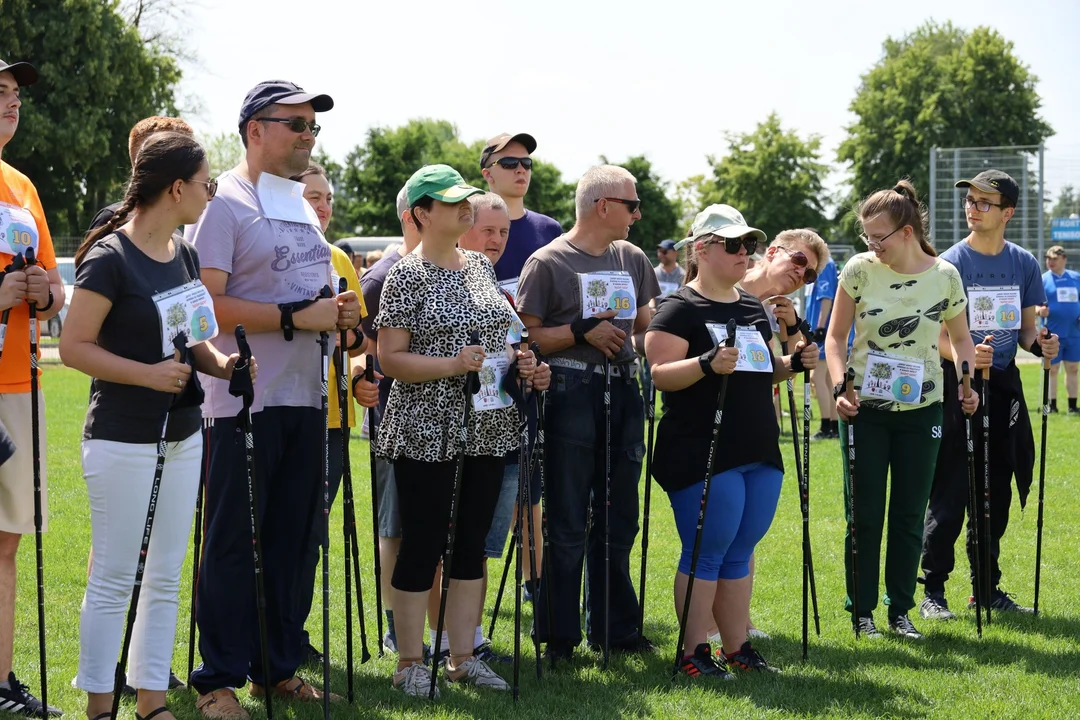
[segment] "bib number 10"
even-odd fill
[[[33,236],[27,231],[12,230],[11,237],[11,244],[15,246],[20,246],[31,247],[33,244]]]

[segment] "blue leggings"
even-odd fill
[[[783,478],[782,471],[772,465],[758,462],[737,467],[712,477],[709,501],[704,520],[700,553],[695,576],[706,581],[741,579],[749,574],[749,561],[756,545],[768,531],[776,511]],[[704,480],[669,495],[682,545],[679,572],[689,575]]]

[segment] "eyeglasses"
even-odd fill
[[[817,277],[817,273],[815,269],[809,266],[809,259],[802,251],[791,251],[781,245],[776,246],[788,254],[793,265],[803,269],[803,279],[804,283],[809,284],[814,283]]]
[[[631,200],[618,198],[605,197],[596,200],[597,204],[601,200],[618,203],[626,206],[628,211],[631,215],[637,212],[641,204],[641,200]]]
[[[508,170],[514,170],[520,165],[527,171],[532,169],[533,163],[531,158],[502,157],[494,161],[486,167],[490,168],[497,164],[502,168]]]
[[[885,241],[897,232],[903,229],[904,225],[898,227],[883,237],[880,240],[876,240],[872,243],[880,247]],[[861,234],[859,238],[868,248],[871,247],[871,242],[866,234]]]
[[[723,238],[714,235],[707,239],[706,244],[717,244],[722,242],[726,253],[734,255],[738,253],[740,248],[746,248],[746,255],[751,255],[756,252],[758,245],[758,239],[753,236],[749,236],[730,238]]]
[[[213,199],[216,195],[218,187],[218,183],[216,179],[212,179],[209,181],[204,181],[190,180],[184,181],[194,184],[198,184],[206,186],[208,199]]]
[[[318,137],[321,127],[313,121],[308,121],[304,118],[299,116],[295,116],[290,118],[279,118],[269,117],[256,119],[261,122],[269,122],[286,124],[291,131],[298,134],[305,132],[305,130],[310,130],[312,136]]]
[[[980,212],[989,212],[990,208],[993,207],[1001,208],[1005,205],[992,203],[984,200],[977,200],[969,196],[961,197],[961,205],[965,210],[974,207]]]

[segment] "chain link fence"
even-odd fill
[[[1045,182],[1045,146],[1031,146],[977,147],[961,148],[932,148],[930,152],[930,232],[937,250],[942,251],[963,239],[969,234],[963,209],[960,204],[963,192],[953,186],[961,179],[970,179],[982,171],[993,168],[1006,172],[1017,182],[1020,191],[1015,214],[1008,224],[1006,234],[1008,240],[1029,250],[1038,258],[1042,258],[1047,238],[1046,224],[1044,216]]]

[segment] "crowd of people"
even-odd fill
[[[573,657],[582,643],[602,655],[656,651],[643,629],[629,560],[639,534],[639,486],[646,452],[644,387],[663,393],[652,474],[669,499],[682,550],[672,588],[675,613],[687,641],[676,666],[692,680],[731,679],[734,672],[774,671],[750,616],[756,547],[772,525],[785,474],[773,389],[799,372],[812,372],[822,420],[816,439],[843,438],[847,607],[855,633],[877,638],[880,540],[886,538],[885,597],[890,632],[921,640],[908,612],[917,607],[923,619],[954,619],[943,594],[957,538],[969,509],[964,416],[986,413],[990,508],[987,597],[973,586],[972,599],[999,611],[1028,612],[1001,588],[1000,541],[1007,525],[1014,475],[1023,503],[1032,480],[1033,442],[1015,358],[1018,347],[1065,366],[1069,413],[1077,412],[1077,366],[1080,361],[1080,275],[1066,268],[1063,248],[1050,248],[1043,276],[1031,254],[1004,238],[1019,192],[1008,174],[991,170],[958,184],[971,235],[937,257],[916,189],[906,180],[867,196],[856,210],[867,248],[838,271],[824,239],[812,228],[791,228],[770,239],[729,205],[711,205],[698,214],[685,238],[659,242],[656,265],[627,237],[644,208],[632,173],[611,164],[587,169],[577,184],[572,228],[525,207],[537,140],[527,133],[496,135],[477,159],[489,190],[471,186],[449,165],[418,167],[395,198],[404,242],[366,263],[326,241],[335,189],[310,154],[333,99],[281,80],[252,87],[239,108],[242,161],[216,179],[190,127],[176,118],[147,118],[131,130],[131,174],[122,199],[98,213],[76,255],[75,289],[59,348],[63,362],[92,378],[81,446],[93,543],[81,617],[77,687],[86,692],[89,720],[112,718],[116,659],[130,639],[129,675],[140,720],[167,719],[181,568],[197,504],[205,532],[193,601],[201,662],[187,679],[205,719],[245,720],[235,689],[249,684],[249,694],[320,703],[331,689],[314,687],[296,673],[326,651],[307,634],[326,510],[343,482],[342,452],[360,404],[370,415],[375,513],[386,631],[378,641],[399,658],[390,682],[407,696],[439,695],[432,673],[441,663],[451,684],[510,690],[482,624],[490,559],[501,558],[512,525],[531,552],[523,594],[534,606],[534,636],[553,665]],[[31,355],[31,325],[57,313],[66,301],[43,208],[31,180],[0,159],[0,221],[20,231],[2,247],[0,393],[0,710],[51,715],[12,669],[16,552],[21,536],[48,530],[46,454],[46,433],[37,362]],[[0,150],[16,135],[21,92],[39,79],[31,64],[0,62]],[[328,371],[352,378],[347,409],[327,389],[321,352],[332,332],[336,346]],[[808,284],[809,305],[801,319],[790,296]],[[122,630],[135,583],[140,589],[134,625]],[[960,381],[968,367],[983,378],[973,393]],[[158,507],[150,537],[144,509]],[[971,569],[983,563],[968,541]],[[776,340],[798,338],[788,353]]]

